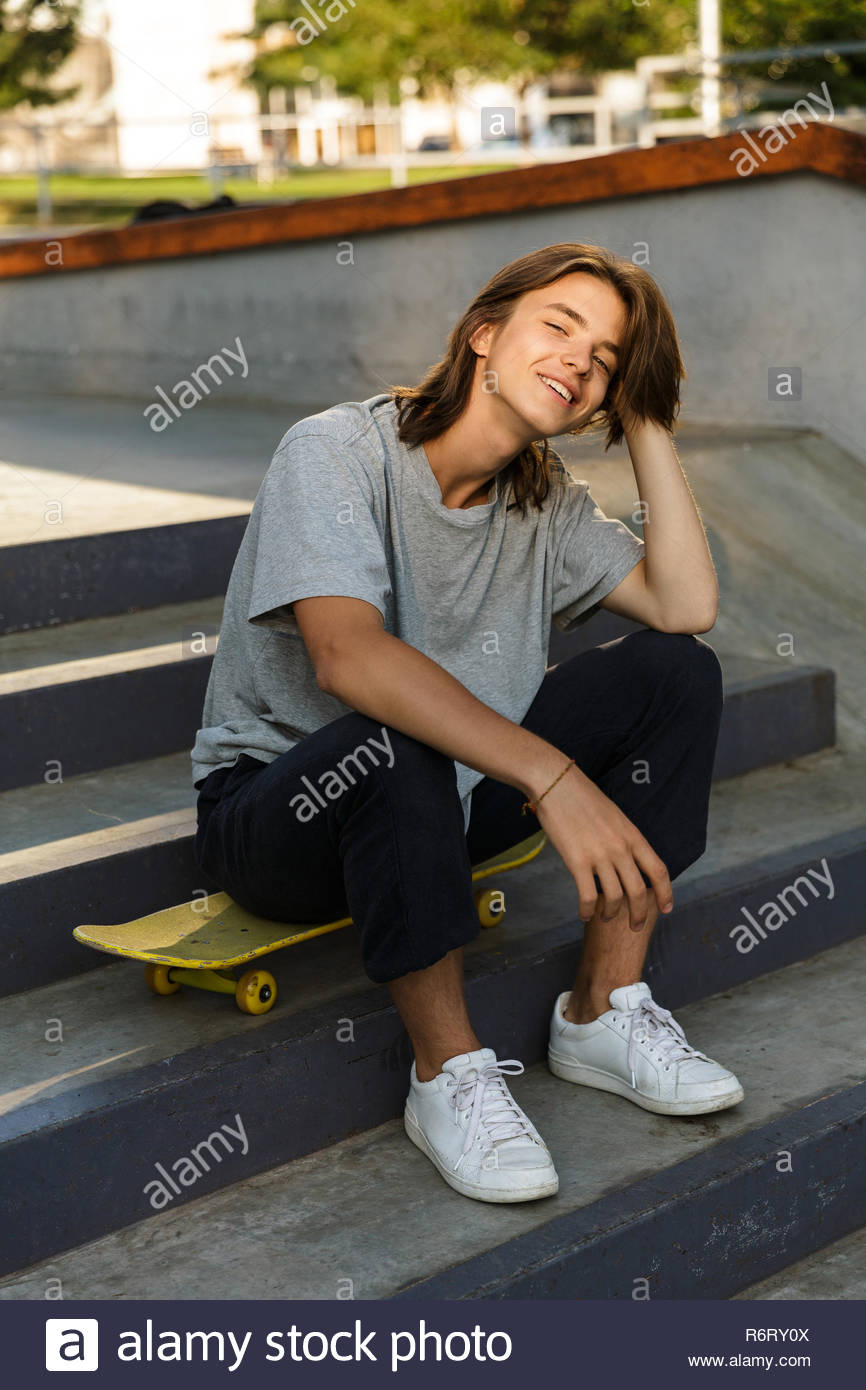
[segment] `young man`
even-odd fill
[[[704,530],[670,438],[683,370],[671,312],[648,272],[597,247],[558,243],[504,266],[475,298],[449,336],[447,352],[420,385],[333,407],[297,423],[282,439],[255,502],[229,584],[219,642],[192,759],[199,800],[197,861],[232,897],[259,914],[282,921],[320,921],[352,913],[368,977],[387,985],[415,1049],[404,1119],[406,1132],[453,1188],[481,1201],[510,1202],[549,1196],[559,1187],[552,1156],[503,1079],[523,1064],[498,1060],[471,1027],[463,994],[463,946],[479,932],[470,866],[543,828],[574,878],[585,937],[574,988],[553,1002],[548,1065],[562,1079],[615,1092],[658,1114],[694,1114],[734,1105],[744,1094],[735,1076],[694,1048],[640,977],[656,915],[672,909],[671,881],[702,854],[722,698],[719,659],[696,635],[714,625],[719,592]],[[644,541],[596,507],[585,483],[571,480],[547,438],[606,423],[608,445],[626,439],[644,512]],[[600,605],[646,626],[545,670],[550,621],[568,632]]]

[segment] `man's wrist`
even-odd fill
[[[536,802],[569,763],[569,755],[551,745],[545,743],[531,763],[520,786],[528,800]],[[576,765],[570,769],[569,775],[576,773],[582,777],[584,776]]]

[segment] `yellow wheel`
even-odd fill
[[[154,993],[158,995],[170,995],[181,989],[181,983],[170,979],[170,967],[164,964],[146,963],[145,976],[147,987]]]
[[[237,1005],[244,1012],[251,1014],[262,1014],[268,1012],[276,1001],[277,987],[274,977],[265,970],[255,969],[247,972],[238,980],[235,993]]]
[[[479,890],[474,893],[476,907],[481,925],[486,928],[493,927],[500,923],[505,913],[505,900],[502,890],[494,889]]]

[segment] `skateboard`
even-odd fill
[[[77,940],[97,950],[146,962],[145,980],[149,990],[158,995],[172,995],[184,985],[234,995],[238,1007],[247,1014],[267,1013],[276,1002],[277,986],[272,974],[260,968],[248,970],[237,979],[232,969],[265,954],[350,925],[351,916],[318,925],[281,923],[263,918],[246,911],[223,891],[116,925],[78,925],[72,933]],[[547,840],[543,831],[537,831],[529,838],[472,868],[473,883],[515,868],[537,857]],[[482,927],[496,927],[506,913],[503,890],[486,888],[473,891],[476,907]]]

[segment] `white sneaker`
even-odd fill
[[[649,987],[644,981],[612,990],[608,998],[613,1008],[587,1024],[575,1025],[562,1016],[571,991],[559,994],[551,1021],[548,1063],[553,1074],[563,1079],[623,1095],[644,1108],[661,1114],[692,1115],[724,1109],[741,1101],[745,1094],[735,1075],[687,1043],[683,1030],[669,1012],[654,1001]]]
[[[438,1075],[429,1081],[418,1082],[414,1060],[411,1067],[410,1088],[404,1111],[404,1127],[409,1137],[431,1160],[445,1181],[463,1195],[483,1201],[502,1203],[532,1200],[557,1193],[558,1178],[550,1153],[534,1126],[509,1092],[503,1073],[518,1075],[524,1071],[523,1064],[513,1059],[498,1063],[494,1049],[485,1047],[449,1058]]]

